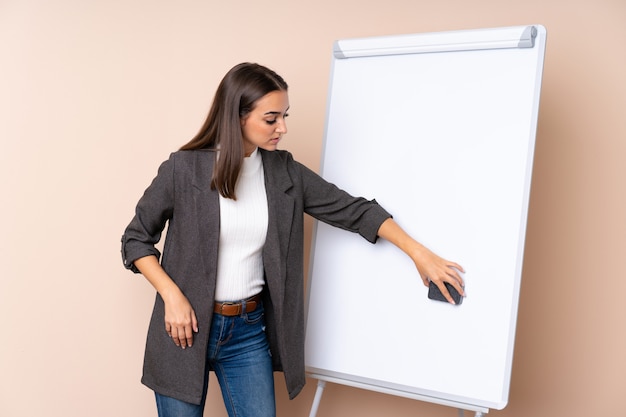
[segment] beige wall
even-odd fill
[[[227,69],[240,61],[256,61],[275,68],[291,84],[290,132],[283,145],[314,170],[319,167],[332,40],[341,38],[541,23],[548,29],[548,38],[516,345],[509,406],[489,414],[503,417],[621,415],[626,384],[626,362],[624,254],[626,250],[626,197],[624,156],[626,149],[626,2],[622,0],[385,0],[249,1],[75,0],[0,0],[0,220],[0,417],[155,416],[152,393],[139,383],[145,331],[154,292],[146,282],[122,269],[118,242],[135,204],[162,160],[194,134],[203,120],[216,85]],[[457,416],[457,410],[331,384],[322,401],[318,416]],[[308,416],[315,385],[313,380],[295,401],[287,401],[282,376],[278,377],[278,404],[280,416]],[[212,384],[206,415],[225,416],[216,384]]]

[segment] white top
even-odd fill
[[[245,158],[235,189],[237,200],[219,197],[220,209],[220,229],[217,274],[216,301],[234,301],[246,299],[262,291],[264,283],[264,272],[262,256],[262,251],[266,238],[268,223],[268,211],[263,169],[262,158],[257,148],[250,156]]]

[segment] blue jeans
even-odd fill
[[[260,305],[252,313],[243,313],[239,316],[229,317],[214,313],[210,334],[207,356],[211,368],[217,376],[229,417],[275,417],[276,413],[272,361],[269,351],[269,346],[265,332],[264,307]],[[208,376],[207,376],[201,405],[193,404],[155,393],[159,417],[202,417],[207,393]]]

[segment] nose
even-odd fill
[[[286,134],[288,129],[286,123],[285,118],[281,118],[277,123],[276,132],[282,134]]]

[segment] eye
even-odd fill
[[[278,112],[272,112],[275,116],[276,114],[276,118],[272,119],[266,119],[265,121],[268,125],[272,125],[276,123],[281,116],[280,115]],[[289,113],[286,113],[282,115],[283,120],[288,117],[289,117]]]
[[[280,116],[277,117],[273,119],[265,120],[265,121],[268,125],[272,125],[275,124]],[[286,113],[281,117],[284,119],[289,116],[289,115],[290,114]]]

